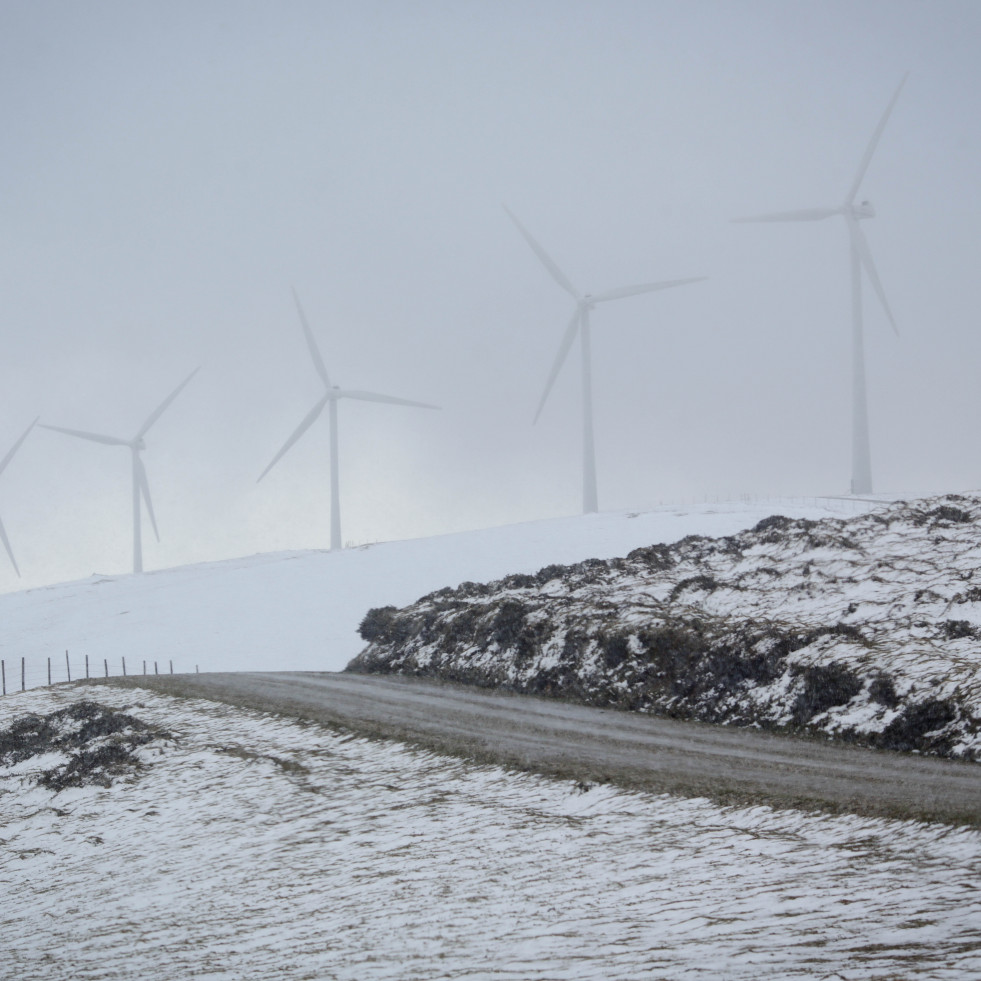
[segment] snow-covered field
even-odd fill
[[[570,563],[593,557],[611,558],[655,542],[671,542],[690,534],[727,535],[741,530],[776,512],[791,517],[847,517],[877,506],[871,502],[833,499],[775,500],[666,507],[638,514],[609,513],[548,520],[430,538],[377,544],[338,552],[312,551],[270,554],[133,575],[94,575],[86,580],[0,595],[0,657],[5,663],[8,691],[19,690],[22,657],[27,687],[47,684],[47,659],[51,657],[53,681],[66,681],[65,650],[69,652],[73,679],[84,676],[84,656],[89,655],[91,674],[121,673],[123,657],[130,673],[141,673],[144,660],[166,672],[172,660],[175,671],[256,670],[340,670],[364,647],[356,629],[368,608],[409,604],[432,590],[470,580],[482,581],[517,572],[531,573],[550,563]]]
[[[742,807],[556,782],[352,737],[317,726],[224,706],[120,689],[42,688],[49,656],[58,682],[68,648],[75,677],[88,653],[94,674],[126,657],[131,674],[144,659],[181,670],[339,670],[363,647],[356,627],[371,607],[406,604],[437,588],[626,552],[692,534],[731,535],[776,512],[791,517],[847,517],[876,507],[874,501],[761,502],[574,518],[345,551],[269,555],[132,576],[109,576],[0,596],[0,655],[6,662],[8,692],[19,687],[19,661],[24,656],[29,690],[0,699],[0,731],[27,712],[46,713],[93,695],[173,734],[135,749],[145,768],[105,786],[44,789],[35,778],[59,759],[39,756],[0,769],[0,979],[326,979],[973,978],[981,974],[981,831]]]
[[[0,731],[25,712],[47,713],[92,695],[172,734],[138,749],[146,768],[112,785],[50,791],[34,786],[32,775],[58,761],[49,755],[0,770],[0,886],[4,900],[0,929],[0,977],[12,979],[342,979],[542,979],[975,978],[981,971],[981,831],[909,823],[750,809],[555,782],[346,736],[323,728],[210,703],[178,700],[142,691],[59,687],[0,699]]]

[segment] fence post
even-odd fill
[[[69,683],[71,680],[70,667],[69,654],[68,650],[65,651],[67,676]]]
[[[6,689],[5,666],[5,661],[0,658],[0,675],[2,675],[2,692],[5,697],[6,694]]]
[[[108,658],[104,659],[105,677],[108,678],[109,676],[108,667],[108,663],[107,659]]]
[[[25,658],[23,655],[21,659],[22,663],[22,669],[21,673],[22,679],[22,691],[26,691],[25,674]]]
[[[143,673],[144,677],[147,673],[146,668],[146,661],[144,658],[143,663]]]
[[[51,687],[51,659],[49,655],[47,658],[47,672],[48,686]]]
[[[199,673],[199,669],[198,665],[195,665],[195,673]]]
[[[154,661],[154,674],[157,675],[159,674],[157,661]]]
[[[173,665],[172,658],[169,662],[170,672],[171,676],[174,672],[173,671]]]
[[[86,652],[85,659],[85,675],[86,679],[89,679],[89,657]]]
[[[125,656],[122,656],[121,661],[122,659],[122,673],[125,678],[126,676],[126,669]]]

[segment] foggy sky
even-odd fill
[[[844,494],[850,481],[850,301],[845,223],[730,225],[734,216],[841,203],[878,119],[905,71],[911,72],[859,192],[879,211],[864,227],[902,336],[896,339],[871,289],[864,293],[874,489],[899,494],[966,490],[981,485],[978,233],[981,228],[981,72],[976,55],[981,9],[975,2],[431,2],[7,2],[0,5],[0,272],[3,301],[0,364],[0,458],[37,414],[46,423],[128,437],[193,367],[202,370],[148,434],[145,457],[162,541],[143,525],[146,569],[289,548],[325,548],[329,540],[328,434],[325,415],[259,485],[257,476],[322,393],[289,293],[297,288],[335,384],[441,404],[441,413],[347,401],[339,405],[343,539],[359,544],[575,513],[580,506],[579,348],[574,349],[536,426],[531,419],[572,306],[502,211],[506,202],[583,293],[649,280],[707,276],[707,282],[603,305],[592,318],[600,508],[608,511],[734,494]],[[0,511],[24,576],[20,581],[0,553],[0,591],[131,568],[129,453],[37,429],[0,479]]]

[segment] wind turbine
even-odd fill
[[[348,390],[332,385],[322,357],[306,318],[298,296],[294,288],[293,295],[306,341],[314,366],[324,385],[325,393],[308,413],[258,478],[257,483],[264,477],[320,416],[325,407],[329,407],[331,508],[330,550],[342,549],[340,519],[337,402],[343,398],[432,409],[439,409],[435,405],[359,390]]]
[[[31,423],[2,460],[0,463],[0,475],[4,471],[21,445],[27,437],[38,421],[39,416]],[[18,577],[21,575],[14,556],[9,540],[2,522],[0,519],[0,540],[3,544]]]
[[[159,542],[159,535],[152,505],[146,469],[140,457],[141,452],[146,448],[145,435],[199,370],[195,368],[148,417],[133,437],[128,439],[42,424],[42,427],[102,444],[127,446],[131,451],[132,463],[133,537],[133,572],[138,573],[143,572],[142,557],[141,504],[141,496],[144,502],[156,537]]]
[[[573,297],[577,306],[562,338],[534,418],[537,422],[554,383],[577,335],[580,337],[583,426],[583,513],[592,513],[598,510],[592,398],[590,312],[600,303],[701,281],[706,277],[689,278],[626,286],[595,294],[581,294],[512,212],[505,205],[505,210],[529,245],[558,285]]]
[[[875,266],[869,246],[859,222],[876,216],[875,208],[866,200],[856,205],[855,200],[875,150],[909,73],[902,79],[873,133],[853,181],[840,206],[807,209],[735,219],[744,222],[816,221],[839,215],[845,220],[850,242],[852,318],[852,468],[851,491],[852,495],[872,493],[872,483],[864,354],[862,296],[862,274],[863,268],[897,336],[899,332]]]

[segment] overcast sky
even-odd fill
[[[149,432],[145,456],[162,542],[144,532],[147,569],[273,550],[327,547],[329,535],[328,431],[326,414],[260,483],[255,479],[322,393],[289,292],[297,288],[335,384],[441,404],[441,412],[345,401],[340,404],[342,537],[356,544],[575,513],[581,506],[579,353],[574,349],[536,426],[531,420],[572,306],[502,211],[506,202],[583,293],[651,280],[706,276],[706,282],[603,305],[592,317],[600,508],[614,510],[720,496],[847,493],[850,477],[850,304],[847,232],[841,219],[805,224],[731,225],[734,216],[841,203],[878,119],[906,71],[910,73],[860,191],[879,212],[864,227],[902,336],[896,339],[872,291],[866,290],[866,344],[875,490],[908,495],[981,486],[981,348],[978,232],[981,227],[981,4],[951,0],[540,2],[54,2],[0,2],[0,332],[0,458],[32,420],[127,437],[194,367],[202,370]],[[0,553],[0,591],[131,568],[131,490],[128,451],[36,429],[0,478],[0,512],[24,575],[20,581]]]

